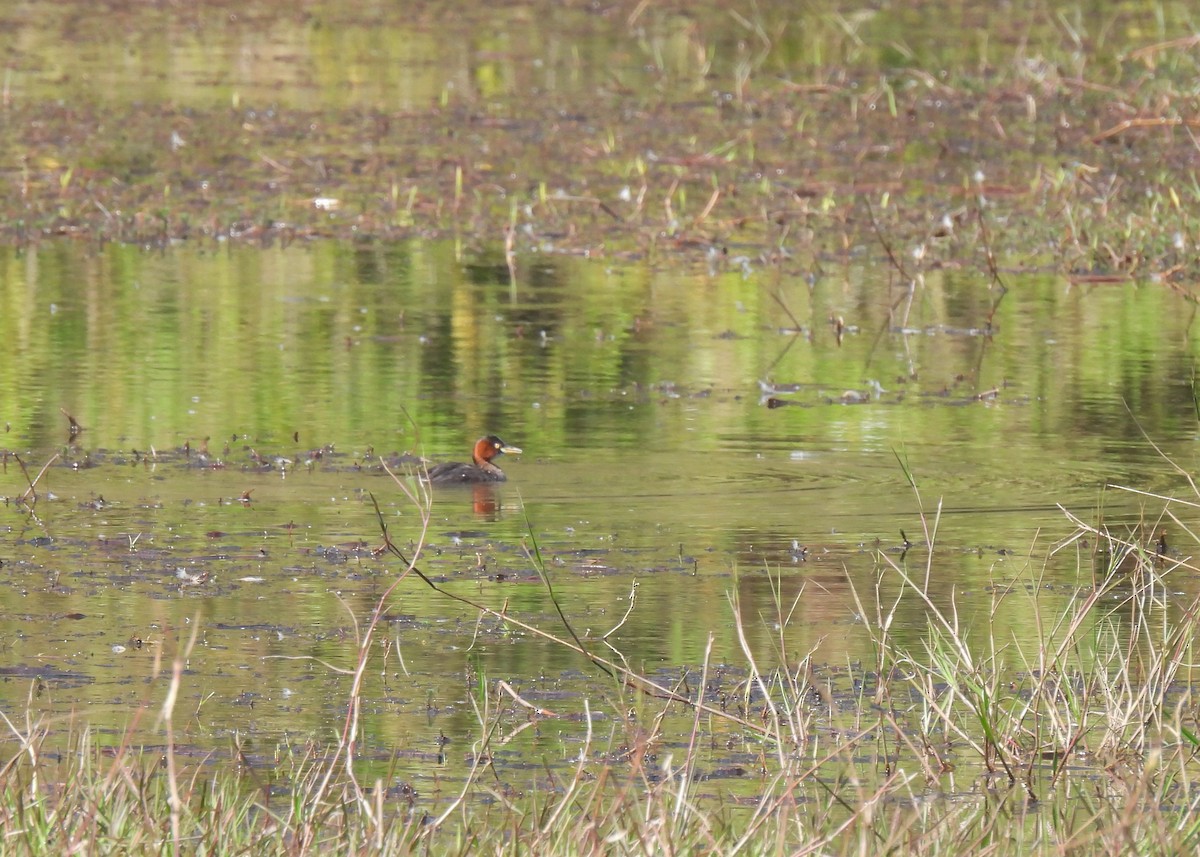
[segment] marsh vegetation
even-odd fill
[[[1197,70],[1196,16],[1188,3],[830,4],[414,4],[254,3],[14,5],[1,13],[11,33],[0,104],[5,193],[0,196],[0,714],[0,851],[564,853],[1187,853],[1197,845],[1196,486]],[[462,459],[474,438],[496,432],[518,447],[503,485],[431,492],[417,476],[427,460]]]

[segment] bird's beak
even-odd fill
[[[498,451],[502,453],[509,454],[518,454],[522,453],[522,449],[518,447],[507,445],[503,445]]]

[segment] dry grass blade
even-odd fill
[[[16,498],[18,503],[28,503],[32,505],[36,504],[38,498],[36,487],[49,468],[61,457],[57,452],[46,461],[36,476],[31,479],[24,462],[19,456],[13,453],[13,458],[17,461],[28,484],[28,489]]]

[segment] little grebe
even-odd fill
[[[508,445],[494,434],[480,439],[475,443],[473,453],[473,463],[448,462],[435,465],[428,470],[428,478],[431,484],[467,484],[505,481],[506,477],[503,471],[496,465],[491,462],[493,458],[502,453],[518,454],[522,452],[520,448]]]

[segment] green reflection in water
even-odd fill
[[[264,455],[300,456],[323,446],[356,457],[398,450],[462,457],[474,436],[497,431],[530,453],[507,466],[525,470],[553,496],[595,480],[588,490],[612,497],[697,492],[699,497],[785,491],[793,481],[828,491],[870,481],[895,486],[909,509],[891,452],[898,449],[951,496],[972,497],[971,506],[1015,507],[1086,496],[1106,479],[1132,479],[1155,458],[1143,442],[1139,424],[1187,462],[1193,426],[1189,318],[1165,288],[1074,290],[1053,276],[1021,276],[998,304],[991,337],[981,327],[998,296],[983,279],[932,271],[911,298],[860,268],[805,283],[754,273],[677,274],[570,259],[524,259],[514,285],[503,263],[486,254],[465,256],[449,243],[416,243],[365,247],[320,243],[287,249],[185,248],[163,254],[112,245],[95,254],[65,243],[3,252],[0,262],[1,334],[12,358],[0,364],[6,448],[43,454],[66,441],[64,410],[86,427],[81,446],[91,450],[170,450],[207,441],[214,455],[251,447]],[[761,379],[785,407],[763,407]],[[831,318],[847,318],[848,332],[839,342]],[[728,508],[689,510],[718,521]]]
[[[1081,290],[1047,275],[1013,277],[987,337],[978,330],[997,300],[985,277],[933,271],[909,300],[876,269],[850,267],[808,283],[785,281],[768,271],[668,272],[610,261],[521,257],[514,285],[501,255],[437,242],[358,246],[322,242],[285,248],[182,247],[163,253],[109,245],[97,253],[65,242],[0,253],[0,334],[9,358],[0,362],[0,444],[36,467],[59,451],[65,461],[48,472],[35,514],[5,506],[0,625],[18,679],[43,675],[46,713],[78,711],[117,740],[133,707],[156,704],[157,686],[144,681],[200,622],[202,649],[192,657],[191,701],[202,711],[188,739],[213,747],[249,731],[269,746],[286,733],[330,734],[340,721],[345,679],[299,655],[350,667],[355,623],[400,569],[369,551],[378,541],[371,492],[402,545],[417,537],[419,518],[369,454],[404,450],[460,458],[476,435],[497,430],[527,453],[503,462],[511,481],[487,494],[438,493],[423,568],[461,593],[556,629],[555,614],[522,549],[533,530],[569,616],[593,640],[620,622],[637,581],[635,610],[613,640],[630,659],[669,679],[695,663],[711,630],[718,660],[739,660],[726,594],[737,589],[752,646],[771,660],[774,571],[785,602],[800,597],[787,635],[793,653],[818,645],[824,663],[873,662],[848,586],[874,591],[877,548],[897,557],[901,531],[920,542],[918,508],[894,455],[913,466],[929,510],[944,502],[931,588],[942,605],[957,597],[965,623],[990,615],[997,585],[1018,587],[994,614],[995,633],[1027,640],[1033,609],[1061,610],[1077,586],[1091,584],[1090,553],[1045,559],[1051,545],[1071,531],[1055,503],[1123,527],[1143,515],[1140,500],[1102,489],[1110,481],[1173,492],[1182,481],[1144,442],[1132,415],[1180,463],[1194,463],[1190,320],[1170,291],[1150,286]],[[582,695],[610,692],[575,656],[474,616],[407,580],[388,607],[394,661],[371,679],[368,745],[427,753],[439,735],[469,736],[472,671],[525,682],[572,713]],[[903,604],[892,634],[916,648],[927,631],[924,610]],[[0,476],[0,495],[13,498],[26,486],[11,458]],[[781,408],[760,401],[759,379],[800,386],[775,392]],[[23,705],[29,687],[21,680],[6,685],[6,705]],[[63,408],[86,427],[71,445]],[[923,570],[927,555],[918,543],[905,560]],[[577,737],[568,729],[554,740],[562,753]],[[1026,582],[1046,564],[1046,589]],[[849,325],[840,342],[831,316]]]

